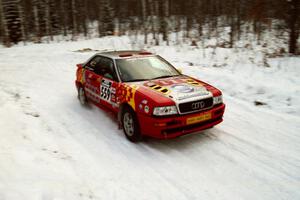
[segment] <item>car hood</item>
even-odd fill
[[[135,82],[134,85],[138,86],[140,91],[144,94],[148,94],[150,98],[158,100],[157,98],[162,97],[161,100],[167,98],[171,99],[177,103],[187,102],[190,101],[208,98],[213,96],[218,90],[210,85],[199,80],[190,77],[188,76],[183,75],[179,76],[152,80],[149,81]]]

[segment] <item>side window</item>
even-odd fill
[[[101,57],[100,62],[96,65],[95,69],[95,73],[104,77],[107,78],[111,79],[115,81],[118,81],[115,70],[114,69],[114,65],[113,60],[105,57]]]
[[[96,67],[97,69],[97,64],[98,66],[101,60],[101,57],[99,56],[97,56],[95,57],[85,65],[85,67],[92,71],[95,71]]]

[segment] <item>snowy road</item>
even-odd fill
[[[133,144],[127,141],[112,116],[95,107],[85,108],[78,103],[74,84],[75,72],[75,64],[87,59],[92,53],[78,53],[72,51],[86,47],[97,48],[95,41],[83,41],[70,43],[46,44],[0,49],[0,200],[29,199],[47,200],[62,199],[181,199],[257,199],[300,199],[300,117],[271,109],[256,107],[248,102],[225,93],[225,99],[227,106],[223,123],[210,130],[167,141],[150,140],[137,144]],[[210,81],[214,81],[214,75],[198,67],[186,67],[183,72],[204,78],[206,74]],[[101,40],[101,47],[110,48],[111,40]],[[117,47],[121,41],[117,40],[113,44]],[[215,68],[216,77],[220,75]]]

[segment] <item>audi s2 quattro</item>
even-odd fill
[[[172,138],[210,128],[221,122],[225,108],[222,98],[222,94],[220,90],[202,81],[183,74],[161,57],[148,52],[140,51],[113,51],[107,52],[97,53],[84,63],[77,64],[76,83],[77,90],[80,103],[84,105],[90,102],[105,110],[110,110],[116,114],[120,126],[129,140],[133,142],[139,141],[144,136],[149,136],[154,138],[165,139]]]

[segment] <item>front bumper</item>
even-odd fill
[[[224,112],[225,108],[225,104],[221,104],[215,106],[211,109],[196,113],[183,115],[179,115],[167,117],[157,117],[147,116],[142,114],[138,114],[138,118],[142,134],[155,138],[161,139],[165,139],[174,138],[183,135],[207,129],[220,123],[224,120],[222,119]],[[207,114],[210,114],[210,118],[204,121],[200,121],[196,123],[189,124],[187,123],[188,119],[194,118],[200,116],[200,117]]]

